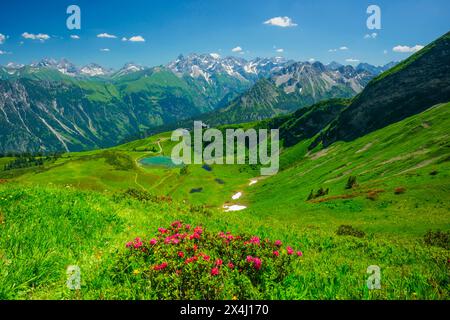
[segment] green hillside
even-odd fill
[[[150,167],[143,166],[139,163],[139,159],[147,157],[162,155],[170,157],[171,150],[175,143],[170,141],[170,134],[167,133],[136,141],[120,146],[109,149],[86,152],[63,154],[58,160],[45,162],[43,166],[4,171],[0,171],[0,179],[12,179],[13,182],[43,186],[54,185],[67,186],[110,193],[119,190],[124,190],[128,188],[136,188],[140,190],[147,190],[156,195],[166,195],[179,200],[185,199],[196,204],[203,204],[214,207],[221,207],[224,201],[230,197],[239,185],[244,184],[259,171],[244,165],[214,165],[211,171],[206,170],[200,165],[189,165],[187,172],[182,173],[180,168]],[[189,193],[193,189],[203,188],[201,193]]]
[[[450,104],[441,104],[419,114],[348,143],[340,142],[324,149],[309,152],[300,144],[288,150],[282,155],[281,162],[286,168],[276,176],[264,180],[249,189],[248,196],[242,200],[250,204],[248,214],[267,215],[292,222],[308,225],[319,225],[323,228],[332,229],[341,224],[350,224],[369,232],[398,234],[404,236],[419,236],[431,228],[450,229],[449,184],[450,148],[448,130],[450,123]],[[329,194],[307,202],[308,196],[313,189],[315,193],[320,188],[329,189]],[[352,176],[356,177],[357,186],[346,190],[347,180]],[[404,189],[400,194],[396,194],[396,188]],[[296,162],[288,161],[294,157],[298,160]]]
[[[321,143],[326,146],[340,140],[349,141],[418,113],[427,109],[429,106],[450,101],[450,31],[407,59],[400,64],[380,75],[369,83],[362,93],[355,97],[350,105],[314,143],[316,145]]]
[[[309,79],[300,88],[298,92],[285,92],[285,87],[276,85],[276,80],[272,79],[262,79],[249,89],[233,100],[226,106],[202,115],[197,118],[212,126],[258,121],[290,113],[294,111],[328,99],[350,98],[357,94],[346,86],[329,88],[324,80],[311,77],[314,79]]]
[[[257,128],[278,128],[280,131],[280,136],[283,141],[285,147],[290,147],[305,140],[313,137],[324,129],[334,120],[340,115],[342,111],[348,107],[351,102],[351,99],[333,99],[323,101],[308,107],[302,108],[293,113],[263,121],[255,126]]]
[[[260,80],[252,87],[225,107],[206,115],[202,115],[201,119],[205,122],[211,125],[230,124],[266,119],[278,114],[288,112],[297,109],[301,104],[300,99],[296,96],[287,94],[277,87],[270,81],[266,79]]]
[[[245,90],[251,84],[224,76],[217,83],[221,88],[208,86],[193,79],[179,77],[165,67],[155,67],[119,77],[108,78],[94,77],[75,77],[64,74],[55,69],[43,67],[39,68],[25,66],[11,75],[5,71],[0,76],[0,103],[3,107],[0,117],[0,152],[41,152],[89,150],[114,146],[137,134],[159,126],[166,125],[210,111],[219,106],[226,100]]]

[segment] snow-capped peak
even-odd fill
[[[191,54],[187,56],[179,55],[177,59],[166,66],[180,77],[188,75],[193,78],[203,78],[205,81],[210,82],[213,74],[222,74],[244,81],[254,81],[256,77],[269,75],[274,68],[278,69],[288,62],[281,57],[266,59],[257,58],[249,61],[242,58],[230,56],[228,57],[222,57],[216,53],[211,53],[207,54]]]
[[[54,69],[64,74],[73,76],[77,75],[78,71],[78,69],[74,64],[69,61],[65,59],[60,59],[60,60],[45,58],[41,60],[41,61],[33,63],[30,66],[34,68],[43,68],[41,67]]]
[[[15,69],[19,69],[25,66],[24,64],[20,64],[12,62],[10,62],[6,64],[6,68]]]
[[[119,70],[113,75],[116,76],[121,76],[126,75],[132,73],[141,71],[145,69],[146,68],[142,66],[137,64],[131,63],[127,63]]]
[[[81,68],[80,73],[84,75],[91,76],[102,76],[111,73],[111,71],[97,64],[91,63]]]

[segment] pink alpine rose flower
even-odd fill
[[[217,276],[219,273],[219,269],[217,267],[213,267],[215,268],[212,268],[211,273],[212,276]]]
[[[200,235],[201,235],[203,231],[201,226],[198,226],[194,228],[194,233],[196,233]]]
[[[171,225],[171,226],[176,228],[180,228],[182,224],[181,223],[180,221],[174,221]]]
[[[165,268],[169,265],[165,262],[159,265],[154,266],[154,270],[158,271],[161,270],[165,269]]]
[[[141,247],[143,246],[143,242],[142,244],[141,238],[137,237],[134,241],[133,247],[136,249]]]
[[[261,267],[262,263],[261,259],[260,259],[256,257],[253,260],[253,264],[255,268],[255,269],[259,270]]]
[[[287,253],[288,255],[292,255],[294,253],[294,249],[293,251],[292,247],[288,246],[287,249]]]

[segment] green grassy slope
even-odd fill
[[[158,227],[165,226],[175,219],[180,219],[193,225],[200,224],[215,233],[219,231],[246,232],[265,238],[270,237],[281,240],[303,250],[304,256],[292,272],[280,282],[270,283],[269,287],[256,290],[247,284],[248,292],[224,292],[226,298],[308,299],[448,299],[449,285],[448,278],[447,251],[437,247],[428,247],[419,240],[404,241],[395,237],[385,238],[372,236],[361,239],[347,236],[338,236],[324,230],[299,224],[290,224],[257,216],[227,214],[211,211],[196,211],[187,204],[163,200],[142,202],[126,196],[111,196],[95,192],[77,190],[73,188],[0,186],[0,299],[121,299],[156,298],[151,289],[155,284],[139,277],[139,269],[132,273],[124,269],[120,269],[119,258],[125,251],[125,242],[137,236],[151,236]],[[382,272],[382,289],[369,291],[366,286],[367,267],[374,264],[380,265]],[[78,265],[81,270],[82,287],[80,291],[71,291],[66,286],[66,270],[69,265]]]
[[[12,179],[14,183],[44,186],[52,185],[67,186],[103,192],[112,192],[129,188],[134,188],[147,190],[154,194],[169,196],[179,200],[187,200],[196,204],[203,204],[213,207],[219,207],[235,193],[248,183],[250,178],[257,175],[257,171],[245,165],[213,165],[211,171],[206,170],[200,165],[189,165],[187,173],[181,175],[180,168],[149,167],[140,165],[139,158],[161,155],[170,157],[172,147],[177,143],[170,141],[170,133],[164,133],[158,135],[128,143],[114,148],[84,152],[65,154],[55,162],[49,162],[40,167],[35,167],[6,171],[0,171],[0,179]],[[191,192],[191,190],[202,188],[201,192]]]
[[[251,206],[245,214],[269,217],[282,220],[287,224],[312,225],[331,230],[342,224],[350,224],[369,232],[389,234],[397,234],[401,236],[419,236],[424,234],[426,230],[439,228],[450,229],[450,148],[448,130],[450,126],[450,104],[441,104],[422,113],[348,143],[338,142],[328,148],[313,152],[307,152],[308,140],[290,149],[282,155],[281,162],[287,168],[275,176],[264,180],[248,189],[244,200]],[[314,201],[306,201],[311,189],[317,191],[320,187],[329,188],[329,194]],[[358,186],[349,190],[345,189],[348,176],[356,176]],[[405,193],[398,195],[393,193],[398,186],[406,189]]]
[[[421,114],[385,128],[350,143],[339,142],[327,149],[308,152],[308,146],[313,138],[308,138],[293,146],[283,150],[280,161],[282,171],[276,176],[261,180],[258,184],[248,187],[249,180],[259,175],[259,170],[243,165],[214,165],[211,172],[198,165],[189,165],[186,173],[182,174],[180,168],[149,167],[140,165],[138,160],[144,157],[160,155],[170,156],[171,150],[175,143],[170,141],[170,135],[166,133],[105,150],[65,154],[55,162],[47,163],[43,166],[0,172],[0,178],[10,179],[15,183],[44,186],[52,185],[67,186],[109,193],[130,188],[145,189],[156,195],[163,195],[190,202],[220,208],[235,192],[244,191],[244,198],[238,202],[251,205],[244,213],[270,216],[295,222],[320,224],[332,230],[339,224],[352,222],[366,229],[384,233],[394,232],[400,228],[404,234],[421,235],[426,227],[448,226],[445,203],[448,191],[448,135],[445,129],[449,126],[448,104],[435,107]],[[329,197],[346,197],[350,199],[331,199],[322,203],[311,203],[305,201],[311,190],[317,191],[321,187],[330,189]],[[360,187],[353,190],[345,190],[346,179],[351,175],[356,176]],[[393,194],[396,187],[405,187],[408,192],[399,196]],[[375,192],[378,200],[369,200],[371,192]],[[431,207],[437,207],[431,211],[434,215],[426,214]],[[430,188],[430,196],[422,191]],[[438,171],[437,175],[429,175],[433,171]],[[190,192],[202,188],[201,192]]]
[[[280,131],[280,137],[283,141],[283,145],[286,147],[291,147],[302,141],[313,137],[324,129],[351,103],[351,99],[330,99],[314,104],[308,107],[302,108],[293,113],[263,121],[255,125],[256,128],[278,128]]]

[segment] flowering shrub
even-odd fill
[[[230,299],[235,298],[244,299],[261,297],[264,291],[268,290],[272,282],[280,282],[289,274],[302,255],[302,251],[296,251],[290,246],[284,247],[280,240],[272,241],[268,239],[263,240],[256,236],[242,235],[234,235],[229,232],[222,232],[215,234],[205,230],[200,226],[192,227],[179,221],[175,221],[167,228],[159,228],[157,234],[148,240],[138,238],[126,243],[126,251],[122,254],[119,267],[125,271],[126,281],[131,281],[140,287],[151,291],[155,298],[162,299]]]

